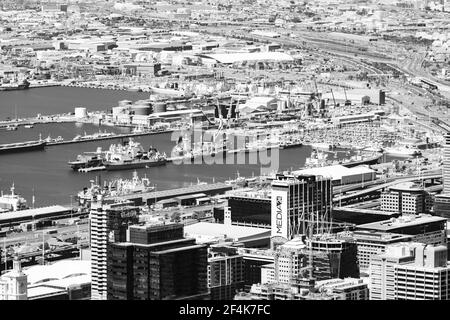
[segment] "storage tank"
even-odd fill
[[[75,110],[75,117],[78,118],[83,118],[87,117],[87,109],[84,107],[76,107]]]
[[[136,115],[149,115],[151,112],[151,107],[146,105],[134,105],[131,107],[131,111]]]
[[[127,106],[121,106],[117,107],[113,107],[112,110],[112,114],[115,115],[124,114],[128,114],[129,110],[129,107]]]
[[[167,110],[167,104],[165,103],[161,103],[162,102],[158,103],[155,103],[153,106],[153,111],[156,113],[166,112]]]
[[[119,104],[118,102],[119,107],[123,107],[130,106],[132,103],[132,101],[128,100],[121,100],[123,101],[119,101]]]

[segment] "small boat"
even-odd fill
[[[32,124],[27,124],[29,125],[24,125],[24,128],[26,128],[30,129],[34,127]]]

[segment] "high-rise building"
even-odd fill
[[[229,300],[233,299],[237,291],[243,290],[244,284],[244,265],[243,256],[237,252],[238,248],[228,245],[213,245],[209,248],[208,267],[208,285],[211,295],[211,300]]]
[[[443,166],[443,189],[442,193],[445,194],[449,194],[450,196],[450,132],[448,132],[445,137],[444,153]]]
[[[450,297],[450,285],[449,281],[450,265],[447,261],[447,249],[446,245],[428,245],[421,243],[414,242],[412,243],[399,243],[388,246],[385,253],[372,257],[370,264],[370,300],[448,300]]]
[[[22,272],[21,264],[19,259],[15,258],[13,262],[13,270],[4,274],[0,278],[0,300],[27,300],[27,275]]]
[[[356,241],[349,237],[339,237],[334,234],[314,235],[310,240],[304,237],[299,237],[289,241],[282,245],[277,247],[274,260],[274,281],[282,283],[291,283],[300,277],[307,274],[317,280],[325,280],[333,278],[359,277],[359,272]]]
[[[91,292],[93,300],[106,300],[107,296],[107,262],[108,244],[115,242],[126,241],[126,236],[128,225],[138,223],[138,214],[139,210],[135,207],[118,204],[103,204],[101,197],[91,201],[90,222],[91,263],[91,273],[92,279]]]
[[[322,233],[326,231],[331,219],[332,193],[332,186],[331,179],[319,176],[310,175],[296,176],[287,176],[279,174],[272,183],[272,188],[271,201],[272,205],[271,210],[272,244],[275,246],[290,240],[296,235]]]
[[[370,265],[370,261],[371,257],[384,253],[386,251],[386,247],[392,244],[402,242],[408,242],[413,240],[413,236],[409,235],[405,235],[392,233],[386,233],[378,231],[372,230],[358,230],[351,233],[355,241],[356,239],[357,245],[359,267],[361,272],[367,272]]]
[[[381,193],[381,210],[388,212],[397,212],[401,214],[410,214],[429,213],[432,207],[433,203],[431,195],[425,190],[423,186],[417,185],[411,182],[406,182],[394,186]]]
[[[435,215],[440,216],[449,220],[450,218],[450,133],[449,131],[445,137],[444,153],[443,164],[443,190],[441,194],[435,196],[434,206],[433,210]]]
[[[152,300],[175,299],[209,299],[209,293],[207,283],[207,245],[195,245],[195,239],[183,239],[183,224],[171,224],[169,225],[131,226],[129,230],[130,242],[119,242],[110,244],[108,252],[108,300]]]

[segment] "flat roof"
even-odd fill
[[[359,166],[348,168],[342,165],[332,165],[330,166],[318,167],[299,170],[291,172],[295,175],[312,175],[317,176],[330,177],[334,180],[342,179],[343,176],[348,176],[365,174],[374,173],[374,170],[364,166]]]
[[[67,290],[63,288],[54,287],[45,285],[37,285],[39,286],[28,287],[27,295],[28,299],[31,299],[40,297],[44,296],[53,295],[66,294]]]
[[[253,52],[251,53],[228,53],[206,54],[199,55],[202,57],[213,59],[221,63],[230,64],[238,62],[249,61],[261,61],[265,60],[280,61],[294,61],[294,58],[290,55],[286,53],[280,52]]]
[[[405,227],[415,226],[423,224],[441,222],[446,222],[448,219],[440,217],[426,214],[421,214],[419,215],[405,215],[398,218],[392,218],[388,220],[358,225],[356,229],[369,229],[382,231],[386,231],[393,230]]]
[[[161,191],[154,191],[146,193],[135,194],[123,196],[115,197],[109,197],[108,199],[118,198],[126,200],[127,199],[135,199],[142,198],[144,202],[150,199],[155,199],[155,197],[158,202],[158,198],[170,198],[190,194],[194,194],[203,193],[211,191],[222,190],[231,190],[233,186],[223,183],[215,183],[211,184],[205,184],[195,185],[187,187],[174,189],[170,189]]]
[[[270,235],[270,229],[242,226],[232,225],[228,225],[217,223],[203,222],[199,222],[194,224],[185,226],[184,229],[185,234],[189,237],[211,237],[215,238],[224,236],[238,240],[241,239],[251,237]]]
[[[60,205],[54,205],[52,206],[42,207],[40,208],[30,209],[18,211],[8,212],[0,214],[0,223],[10,220],[29,220],[43,216],[65,212],[71,209]]]

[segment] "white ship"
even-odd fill
[[[11,190],[11,194],[5,195],[1,194],[0,199],[0,213],[6,212],[23,210],[28,208],[26,204],[26,200],[19,195],[15,193],[15,189],[14,184],[13,184],[10,190]]]
[[[150,180],[145,175],[144,178],[139,178],[136,171],[134,171],[132,179],[117,179],[113,180],[108,183],[105,183],[103,187],[99,184],[91,180],[91,185],[89,188],[85,188],[77,194],[78,200],[80,204],[84,206],[90,203],[91,200],[94,196],[101,195],[104,197],[113,197],[132,194],[139,193],[149,192],[154,190],[154,186],[151,185]]]
[[[414,147],[402,146],[396,146],[392,147],[389,147],[385,149],[385,153],[388,155],[393,156],[402,156],[406,157],[413,156],[419,156],[423,153],[420,150]]]

